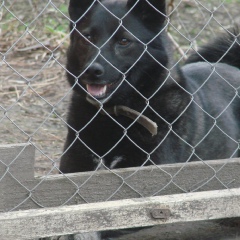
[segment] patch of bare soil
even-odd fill
[[[35,169],[36,175],[44,175],[48,173],[56,173],[57,169],[51,167],[58,164],[66,135],[66,118],[68,102],[71,92],[65,77],[65,57],[68,44],[68,20],[57,7],[62,5],[67,7],[67,0],[52,1],[50,5],[48,1],[39,2],[32,0],[30,6],[23,0],[6,2],[1,14],[2,18],[0,41],[0,51],[1,55],[0,66],[1,70],[0,75],[0,144],[32,142],[36,149],[36,158]],[[240,23],[239,12],[240,8],[237,2],[223,4],[206,1],[175,0],[173,5],[169,4],[170,22],[169,29],[175,49],[176,62],[181,64],[191,50],[191,46],[196,47],[201,43],[207,42],[213,36],[225,29],[230,29],[234,23]],[[59,26],[65,27],[65,33],[58,31]],[[31,9],[33,15],[29,14]],[[17,17],[12,18],[12,14]]]
[[[53,59],[47,53],[46,55],[39,49],[28,54],[16,52],[6,58],[1,67],[0,91],[1,105],[0,118],[1,134],[0,143],[24,143],[31,142],[36,148],[36,160],[35,169],[37,175],[44,175],[50,169],[53,162],[58,162],[60,156],[62,151],[63,144],[66,134],[66,127],[65,120],[69,96],[71,92],[69,87],[65,78],[65,72],[63,67],[65,63],[64,56],[61,60],[61,53]]]

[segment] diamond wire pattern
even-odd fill
[[[0,1],[0,35],[9,40],[0,50],[0,67],[4,67],[4,73],[1,73],[3,81],[7,80],[9,86],[14,81],[16,97],[7,97],[3,87],[5,83],[1,82],[1,95],[3,99],[0,105],[0,128],[10,128],[15,133],[11,139],[3,139],[4,143],[17,143],[20,139],[32,144],[36,149],[38,159],[49,164],[44,176],[46,177],[59,171],[58,164],[62,154],[62,145],[58,148],[58,152],[48,154],[50,150],[45,148],[46,144],[40,144],[44,139],[35,139],[41,137],[47,137],[41,133],[53,123],[57,125],[59,132],[68,125],[66,121],[66,107],[73,88],[67,87],[63,73],[67,71],[63,60],[70,33],[67,33],[69,18],[66,10],[68,1],[53,1],[49,0],[41,1],[40,7],[34,0],[13,1]],[[96,153],[78,136],[95,118],[101,111],[105,111],[101,102],[99,110],[87,125],[83,127],[80,131],[76,131],[76,140],[80,140],[99,159],[99,165],[92,175],[81,184],[77,184],[65,174],[65,176],[77,190],[62,205],[66,204],[77,195],[87,202],[86,197],[81,195],[81,188],[85,186],[98,169],[105,168],[120,179],[121,183],[110,196],[106,196],[106,200],[111,200],[123,185],[127,185],[141,197],[145,196],[132,186],[128,184],[127,180],[140,171],[142,166],[130,175],[124,178],[103,164],[102,159],[118,145],[124,137],[128,138],[133,144],[147,155],[146,162],[151,161],[155,168],[170,177],[168,183],[157,191],[152,193],[153,196],[159,194],[171,183],[184,192],[188,192],[176,182],[177,177],[188,163],[193,154],[213,171],[210,179],[199,180],[198,184],[192,186],[192,191],[196,191],[214,178],[222,184],[224,188],[228,188],[228,184],[221,181],[216,174],[224,168],[226,162],[218,171],[211,167],[198,156],[195,150],[208,135],[215,126],[230,140],[237,144],[236,150],[228,157],[231,158],[239,148],[239,141],[234,139],[218,126],[218,119],[238,96],[238,89],[230,84],[228,80],[219,75],[231,88],[235,90],[235,94],[230,102],[217,116],[213,116],[207,112],[195,101],[194,96],[208,81],[210,75],[200,87],[193,93],[188,92],[184,89],[191,97],[190,103],[184,110],[173,122],[169,122],[157,113],[150,104],[150,100],[167,80],[148,98],[144,97],[127,79],[127,74],[137,63],[146,52],[153,60],[163,67],[148,50],[148,45],[153,39],[148,43],[142,43],[144,50],[132,66],[127,72],[122,72],[101,54],[101,50],[122,25],[124,19],[132,9],[121,18],[119,18],[109,11],[99,0],[95,0],[86,12],[90,10],[93,4],[97,2],[119,21],[119,25],[110,38],[100,47],[93,46],[99,50],[93,61],[100,56],[115,69],[124,76],[120,85],[125,82],[135,90],[146,101],[146,105],[141,114],[149,108],[169,126],[169,131],[155,149],[148,153],[133,141],[128,134],[128,130],[135,123],[137,119],[126,129],[106,112],[104,113],[123,129],[122,137],[104,154],[100,156]],[[164,30],[168,30],[169,36],[179,54],[177,59],[168,71],[171,78],[177,84],[176,80],[171,75],[171,71],[186,58],[187,54],[192,50],[197,52],[199,39],[208,32],[207,36],[215,35],[216,26],[222,30],[228,31],[229,27],[235,23],[232,14],[224,1],[210,3],[196,0],[190,1],[179,0],[174,2],[175,6],[171,10],[166,17],[166,26],[155,37],[159,35]],[[171,174],[153,163],[151,156],[156,149],[162,145],[171,132],[193,150],[183,166],[175,174]],[[212,125],[208,132],[193,146],[186,141],[173,130],[172,126],[185,112],[192,103],[196,104],[205,114],[213,120]],[[43,117],[35,124],[22,124],[19,120],[21,116],[21,110],[28,111],[29,104],[24,105],[32,96],[43,110]],[[44,181],[44,177],[37,185],[30,189],[12,174],[9,167],[19,159],[17,155],[8,166],[0,158],[0,164],[7,169],[0,178],[0,184],[7,172],[27,191],[26,198],[12,209],[16,209],[30,198],[41,207],[45,207],[34,199],[33,193]],[[50,74],[56,70],[61,74],[61,81],[54,81],[53,85],[63,84],[64,87],[58,89],[58,96],[52,99],[43,91],[47,91],[48,81],[52,84],[51,77],[55,78]],[[198,13],[201,18],[201,23],[188,23],[183,15],[183,11],[188,11],[181,5],[190,4],[192,9],[188,14]],[[53,30],[51,34],[44,29],[43,19],[47,20]],[[25,70],[32,68],[28,61],[33,61],[36,65],[36,69],[30,74]],[[25,61],[25,67],[14,61],[14,56]],[[66,130],[63,134],[55,134],[56,140],[61,140],[65,136]],[[197,24],[197,32],[191,33],[191,24]],[[6,29],[13,29],[17,27],[19,31],[9,33]],[[213,63],[209,63],[212,68],[212,74],[217,72]],[[221,14],[226,18],[227,14],[229,22],[223,22]],[[65,29],[62,33],[58,28],[64,23]],[[182,48],[178,43],[179,39],[185,44]],[[78,76],[74,76],[77,80],[87,69]],[[22,53],[18,56],[20,49],[25,49]],[[27,39],[29,46],[23,45]],[[34,57],[33,52],[40,50]],[[42,89],[46,77],[47,83]],[[9,80],[11,74],[15,79]],[[109,97],[116,93],[116,89]],[[77,27],[74,21],[72,26]],[[53,121],[53,115],[57,120]],[[50,38],[50,42],[46,41]]]

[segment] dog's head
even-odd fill
[[[71,20],[70,26],[71,36],[71,41],[68,53],[68,61],[67,65],[68,73],[68,78],[71,85],[75,85],[74,89],[91,102],[96,101],[106,102],[110,100],[115,104],[119,104],[117,100],[127,98],[129,94],[137,89],[142,94],[142,90],[147,88],[146,84],[151,84],[151,81],[156,81],[154,74],[159,71],[155,68],[163,69],[167,61],[163,40],[159,35],[163,34],[165,25],[165,1],[161,0],[122,0],[118,1],[110,0],[80,0],[70,0],[69,13]],[[118,91],[117,98],[115,92]]]

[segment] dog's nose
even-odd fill
[[[101,77],[104,73],[104,69],[102,65],[98,63],[94,63],[87,69],[86,73],[93,77],[97,77],[97,78]]]

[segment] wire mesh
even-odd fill
[[[63,146],[67,133],[67,127],[72,128],[66,120],[69,102],[75,86],[70,87],[66,80],[65,72],[72,74],[65,66],[66,60],[66,51],[69,44],[69,37],[68,26],[70,19],[67,11],[68,1],[60,1],[46,0],[42,1],[28,0],[23,1],[9,0],[0,2],[0,53],[1,57],[0,64],[1,69],[0,76],[0,125],[1,137],[0,142],[4,144],[21,143],[29,143],[36,148],[35,174],[39,176],[46,176],[59,173],[59,163],[62,155],[70,149],[71,145],[63,151]],[[212,68],[212,72],[199,87],[192,94],[182,87],[183,91],[188,92],[191,97],[191,103],[196,104],[201,111],[213,121],[206,134],[198,139],[194,145],[188,142],[171,127],[188,110],[188,105],[174,121],[167,121],[151,105],[151,99],[167,80],[150,96],[146,97],[133,85],[128,80],[127,73],[139,62],[144,54],[151,54],[148,49],[150,42],[145,43],[138,39],[144,49],[126,73],[120,70],[102,54],[102,49],[108,44],[112,37],[122,25],[123,20],[129,13],[120,18],[111,13],[100,1],[96,1],[108,12],[119,21],[119,26],[107,40],[100,46],[95,46],[98,51],[89,66],[100,56],[119,73],[124,76],[119,85],[126,83],[143,98],[146,103],[140,114],[129,126],[125,127],[103,108],[104,104],[99,102],[100,107],[95,113],[91,120],[79,130],[72,129],[77,133],[74,141],[80,141],[91,152],[96,166],[93,170],[92,176],[100,169],[105,169],[119,178],[121,183],[114,192],[106,196],[105,200],[111,200],[123,185],[128,185],[140,197],[146,197],[134,186],[129,185],[127,180],[139,171],[148,161],[169,179],[164,186],[154,189],[152,196],[160,194],[171,183],[184,192],[188,191],[183,186],[179,185],[177,179],[193,156],[203,163],[208,164],[195,150],[208,136],[214,128],[218,128],[226,138],[227,142],[234,142],[235,146],[226,158],[234,158],[239,148],[239,139],[235,139],[219,125],[219,120],[231,106],[233,101],[238,98],[238,87],[234,86],[221,76],[219,76],[233,92],[227,105],[216,115],[208,113],[195,99],[195,95],[206,85],[211,75],[217,73],[214,64],[209,63]],[[174,62],[168,72],[173,81],[178,82],[170,75],[174,67],[183,63],[193,49],[197,51],[199,46],[205,43],[222,31],[228,32],[240,20],[239,15],[240,6],[238,0],[226,1],[213,1],[182,0],[166,2],[168,8],[166,30],[174,48]],[[102,110],[109,118],[122,129],[122,135],[105,153],[99,154],[86,143],[81,137],[81,132],[88,128]],[[146,109],[151,109],[169,128],[166,134],[151,151],[146,151],[130,137],[129,131]],[[168,172],[159,165],[155,164],[152,155],[171,134],[181,140],[192,150],[188,158],[184,159],[182,167],[174,174]],[[112,170],[122,159],[116,155],[110,165],[103,160],[120,144],[125,137],[146,155],[145,161],[131,175],[123,177]],[[5,173],[7,172],[27,191],[28,195],[24,201],[20,202],[10,210],[14,210],[21,206],[29,198],[36,202],[34,192],[45,181],[44,177],[37,185],[30,188],[25,186],[20,180],[8,171],[10,165],[14,165],[20,155],[17,155],[8,166],[0,159],[1,168],[5,168]],[[223,182],[218,177],[218,173],[224,170],[227,159],[223,166],[217,170],[208,165],[212,172],[212,177],[207,179],[198,179],[192,185],[191,191],[195,191],[207,184],[214,178],[221,183],[223,188],[229,188],[231,181]],[[65,176],[76,188],[76,192],[70,194],[62,204],[67,204],[77,195],[87,203],[87,198],[81,194],[81,189],[88,184],[90,178],[80,183],[76,183],[66,175]],[[76,78],[81,77],[88,69],[84,69]],[[113,98],[118,88],[110,94]],[[40,202],[36,203],[41,207],[46,207]],[[163,66],[158,60],[154,59],[158,64]],[[79,35],[83,34],[77,29]],[[0,177],[1,181],[6,175]]]

